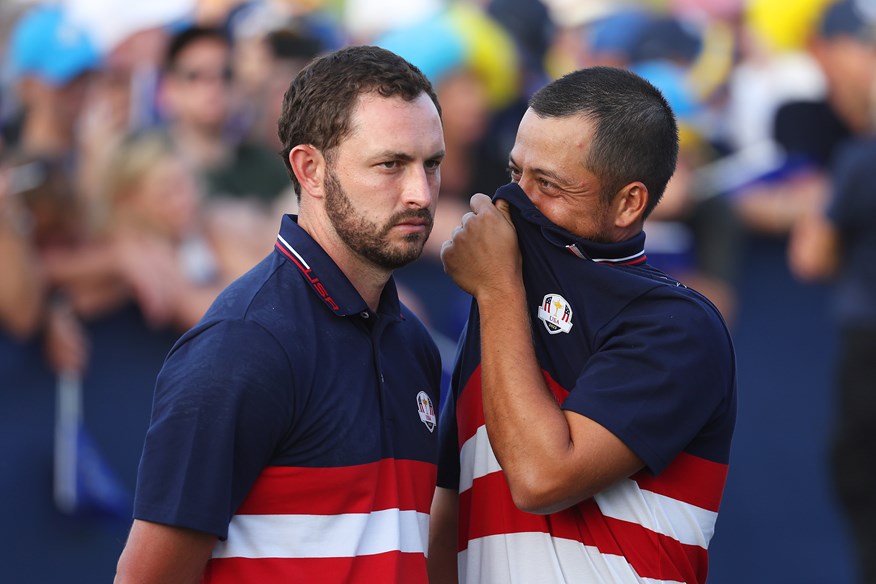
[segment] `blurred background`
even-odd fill
[[[114,0],[3,0],[0,7],[0,477],[3,582],[109,582],[126,537],[137,465],[150,411],[154,378],[175,338],[199,319],[219,290],[271,251],[281,214],[295,211],[295,198],[279,156],[276,123],[285,89],[300,68],[318,54],[352,44],[378,44],[408,58],[430,77],[442,102],[447,149],[435,228],[423,258],[396,273],[403,298],[430,327],[449,367],[469,301],[444,274],[437,253],[475,192],[491,193],[507,181],[507,157],[528,97],[550,80],[577,68],[599,64],[630,68],[664,91],[681,126],[681,161],[664,199],[646,225],[648,260],[707,295],[721,309],[735,337],[739,376],[739,414],[724,500],[710,551],[709,583],[840,584],[876,581],[876,482],[871,475],[876,453],[876,381],[858,368],[858,395],[839,390],[852,363],[876,362],[876,196],[873,192],[876,58],[876,0],[467,0],[152,0],[143,3]]]

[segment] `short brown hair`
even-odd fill
[[[359,95],[375,92],[384,97],[401,97],[407,101],[414,101],[423,93],[428,94],[441,116],[441,109],[432,85],[419,69],[398,55],[376,46],[354,46],[339,50],[311,61],[294,79],[285,93],[281,115],[278,121],[278,135],[283,146],[281,153],[296,193],[300,197],[300,184],[291,167],[288,154],[298,144],[310,144],[327,155],[351,132],[350,119]]]

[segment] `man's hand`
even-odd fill
[[[522,285],[521,274],[521,257],[517,243],[516,232],[510,218],[510,209],[507,201],[501,200],[494,206],[490,198],[483,194],[474,194],[470,201],[471,211],[464,215],[460,226],[454,229],[451,239],[443,243],[441,250],[441,257],[445,270],[461,288],[476,298],[483,294],[505,294],[512,287]]]

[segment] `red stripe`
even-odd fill
[[[695,583],[705,582],[707,570],[707,551],[697,546],[683,544],[669,537],[651,531],[640,525],[603,516],[594,500],[590,499],[561,512],[548,515],[536,515],[523,512],[515,507],[503,474],[496,472],[476,480],[472,488],[460,494],[460,515],[459,534],[460,550],[466,549],[470,540],[492,535],[529,532],[548,533],[555,537],[581,542],[586,545],[595,547],[603,554],[624,556],[640,577],[673,580]],[[472,509],[478,510],[474,515]]]
[[[297,266],[302,273],[308,280],[311,286],[324,302],[330,306],[330,308],[336,312],[340,310],[338,305],[329,294],[324,285],[319,279],[312,276],[312,270],[307,268],[277,240],[275,247]]]
[[[484,425],[483,407],[481,389],[481,368],[480,363],[466,383],[459,395],[456,412],[457,418],[459,448],[475,434],[478,428]]]
[[[279,582],[318,582],[322,584],[346,583],[400,582],[415,584],[424,584],[428,582],[424,554],[389,552],[388,553],[350,558],[318,558],[296,559],[274,558],[259,559],[245,558],[230,558],[214,559],[209,562],[202,584],[229,584]]]
[[[303,273],[308,271],[293,254],[288,251],[278,240],[275,244],[275,247],[296,265]]]
[[[646,470],[641,471],[631,477],[643,489],[656,493],[718,513],[729,465],[715,462],[682,452],[676,458],[672,463],[656,477]]]
[[[457,407],[458,438],[460,447],[477,432],[478,428],[484,425],[484,417],[481,387],[482,379],[480,363],[466,383],[460,395]],[[544,380],[560,405],[570,393],[553,379],[547,371],[541,370]]]
[[[644,255],[632,260],[620,262],[608,260],[609,259],[601,259],[593,260],[593,263],[600,265],[620,266],[631,265],[637,265],[645,263],[648,258]]]
[[[347,513],[364,513],[386,509],[413,510],[424,513],[429,513],[437,475],[436,465],[420,461],[385,459],[378,462],[355,466],[332,468],[286,467],[266,467],[236,514],[318,514],[333,515]]]
[[[719,510],[729,465],[711,461],[686,453],[680,453],[672,463],[657,476],[653,476],[646,469],[631,477],[644,489],[715,512]],[[481,396],[481,370],[480,365],[472,375],[461,394],[457,410],[460,447],[475,434],[480,426],[484,425],[483,404]],[[570,393],[549,375],[544,369],[542,373],[549,388],[560,404]]]

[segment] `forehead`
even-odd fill
[[[176,58],[177,64],[217,59],[223,60],[227,58],[230,53],[230,47],[226,42],[218,38],[210,37],[204,37],[193,41],[180,51]]]
[[[567,174],[576,169],[584,169],[593,135],[593,124],[588,118],[581,116],[549,117],[541,117],[530,108],[525,113],[520,123],[511,156],[514,162],[522,168],[528,167],[555,171]]]
[[[374,93],[359,96],[353,110],[351,117],[351,133],[341,144],[355,147],[363,152],[390,151],[428,157],[434,156],[436,152],[444,148],[442,124],[436,107],[427,94],[423,93],[413,101],[407,101],[400,97],[384,97]]]

